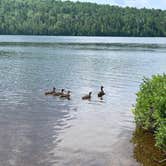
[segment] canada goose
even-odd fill
[[[89,94],[82,97],[83,100],[90,100],[91,98],[91,96],[92,92],[89,92]]]
[[[52,94],[56,93],[56,88],[54,86],[52,91],[45,92],[45,95],[54,95]]]
[[[61,89],[61,92],[57,92],[53,93],[53,96],[59,96],[64,94],[64,89]]]
[[[105,93],[103,89],[105,87],[101,86],[101,91],[98,93],[98,97],[101,97],[105,95]]]
[[[59,97],[64,98],[68,98],[69,100],[70,96],[70,93],[72,92],[68,91],[65,95],[64,93]]]

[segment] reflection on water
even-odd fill
[[[92,38],[84,37],[80,38],[66,37],[36,37],[14,36],[0,37],[0,165],[11,166],[65,166],[82,166],[86,165],[91,166],[96,165],[103,166],[135,166],[139,165],[133,157],[133,145],[130,141],[135,127],[132,114],[130,111],[131,106],[135,101],[135,96],[142,78],[157,73],[162,73],[166,71],[166,50],[163,46],[165,39],[155,38],[151,44],[150,39],[144,38],[138,39],[120,38]],[[57,97],[49,96],[45,96],[43,93],[54,86],[59,89],[64,88],[72,91],[72,95],[71,100],[62,100]],[[101,85],[105,87],[106,94],[102,101],[96,97]],[[82,101],[81,97],[90,91],[93,92],[91,101]],[[114,41],[121,42],[121,44],[106,44]],[[134,43],[139,40],[137,46],[129,44],[134,40]],[[141,47],[142,43],[148,44],[148,47]],[[161,47],[153,47],[155,43]],[[20,42],[28,43],[30,44],[20,44]],[[44,46],[42,42],[48,42]],[[74,42],[76,44],[65,44]],[[91,41],[91,45],[87,44]]]
[[[134,156],[138,162],[139,162],[144,166],[165,166],[166,164],[165,162],[160,163],[160,161],[161,161],[166,158],[166,153],[164,156],[164,153],[157,148],[155,146],[155,141],[152,133],[150,133],[139,128],[136,128],[135,133],[134,131],[132,141],[135,145],[134,150]]]

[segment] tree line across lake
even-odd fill
[[[0,34],[9,34],[16,35],[14,34],[27,35],[72,35],[79,36],[83,35],[90,36],[151,36],[166,36],[166,11],[151,9],[142,9],[130,8],[128,7],[124,8],[116,6],[104,5],[100,5],[92,3],[87,3],[53,0],[0,0]]]

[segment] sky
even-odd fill
[[[143,8],[143,7],[150,8],[161,9],[166,10],[166,0],[80,0],[78,1],[86,2],[93,2],[101,4],[105,4],[116,5],[125,7],[126,6],[132,7]],[[77,1],[78,0],[71,0],[73,1]]]

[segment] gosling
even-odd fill
[[[53,93],[53,96],[60,96],[64,94],[64,89],[61,89],[61,92],[57,92]]]
[[[63,98],[70,99],[70,93],[72,92],[68,91],[65,95],[64,93],[59,97]]]
[[[82,97],[83,100],[90,100],[91,98],[91,96],[92,92],[89,92],[89,94]]]
[[[52,94],[56,93],[56,88],[54,86],[52,91],[45,92],[45,95],[54,95]]]
[[[106,94],[105,93],[103,89],[105,87],[101,86],[101,90],[98,94],[98,97],[102,97]]]

